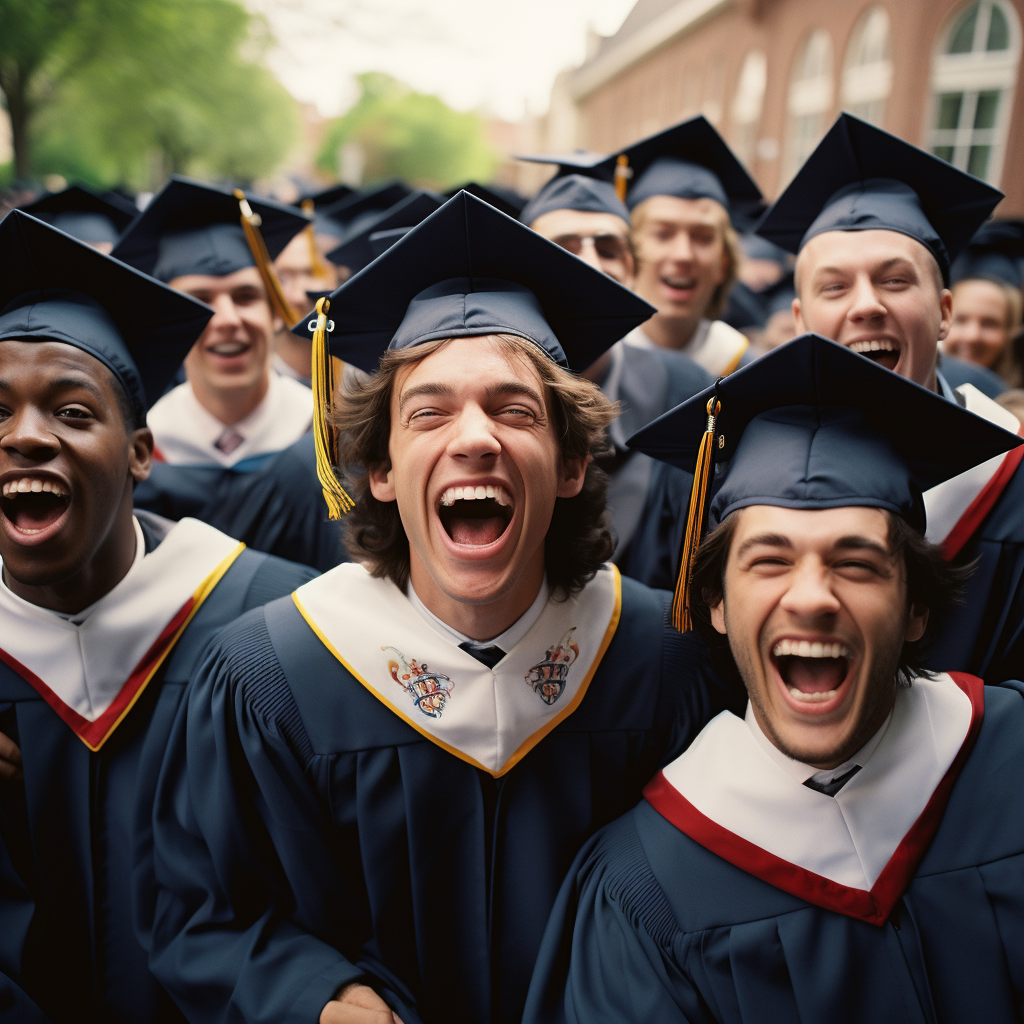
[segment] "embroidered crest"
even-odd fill
[[[419,710],[431,718],[440,718],[454,687],[452,680],[446,674],[430,672],[426,664],[420,665],[415,659],[407,660],[403,654],[394,647],[386,646],[380,650],[393,653],[393,657],[388,659],[388,667],[391,677],[406,690]]]
[[[572,626],[558,644],[546,651],[544,659],[529,670],[525,677],[526,683],[532,687],[547,705],[553,705],[561,696],[565,688],[569,669],[579,655],[579,646],[571,640],[576,628]]]

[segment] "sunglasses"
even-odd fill
[[[592,246],[600,259],[607,260],[624,260],[629,253],[629,243],[624,237],[611,233],[590,235],[570,234],[560,235],[552,239],[558,245],[575,255],[580,256],[586,246]]]

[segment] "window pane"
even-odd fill
[[[991,147],[987,145],[981,146],[972,146],[969,153],[967,172],[980,178],[984,178],[987,171]]]
[[[996,121],[996,116],[1000,94],[999,90],[987,90],[979,93],[975,112],[974,125],[975,129],[990,129],[995,127]]]
[[[940,129],[954,129],[958,127],[963,97],[963,93],[945,93],[940,95],[936,127]]]
[[[1009,48],[1009,28],[1005,14],[998,5],[993,4],[986,48],[987,51],[1001,51]]]
[[[954,54],[972,52],[976,24],[980,6],[980,2],[976,2],[969,8],[961,18],[951,35],[947,53]]]
[[[954,150],[954,146],[938,146],[933,148],[933,153],[941,159],[951,163],[953,159]]]

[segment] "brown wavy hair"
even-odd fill
[[[597,386],[555,364],[536,344],[516,335],[492,335],[508,359],[527,361],[537,372],[544,386],[562,461],[590,459],[580,493],[570,498],[557,498],[545,542],[545,567],[551,591],[564,597],[581,590],[615,549],[606,519],[607,474],[592,461],[608,451],[607,428],[617,413],[617,406],[608,400]],[[366,379],[352,384],[336,398],[334,418],[340,466],[349,467],[342,475],[356,506],[346,517],[345,530],[346,546],[352,558],[365,565],[374,577],[391,579],[402,590],[407,586],[410,568],[409,543],[395,502],[380,502],[370,492],[368,468],[388,466],[392,397],[398,372],[445,347],[452,339],[443,339],[384,353],[379,369]]]

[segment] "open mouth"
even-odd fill
[[[70,503],[70,495],[62,485],[56,481],[25,477],[4,482],[0,499],[0,511],[17,533],[29,536],[39,535],[54,525],[65,515]]]
[[[250,347],[249,344],[241,342],[222,342],[211,346],[206,350],[210,353],[221,358],[228,359],[240,356],[247,352]]]
[[[863,355],[890,370],[894,370],[899,360],[900,352],[900,346],[894,341],[885,338],[851,342],[846,346],[852,351]]]
[[[772,660],[789,694],[796,703],[807,705],[823,704],[834,699],[849,677],[852,664],[852,654],[846,646],[839,642],[823,642],[785,639],[777,642],[771,650]]]
[[[465,546],[483,547],[494,543],[504,534],[512,520],[514,509],[512,499],[501,486],[477,486],[449,487],[442,493],[438,513],[442,526],[454,543]]]
[[[679,278],[661,277],[661,282],[669,291],[688,292],[696,288],[697,282],[695,278]]]

